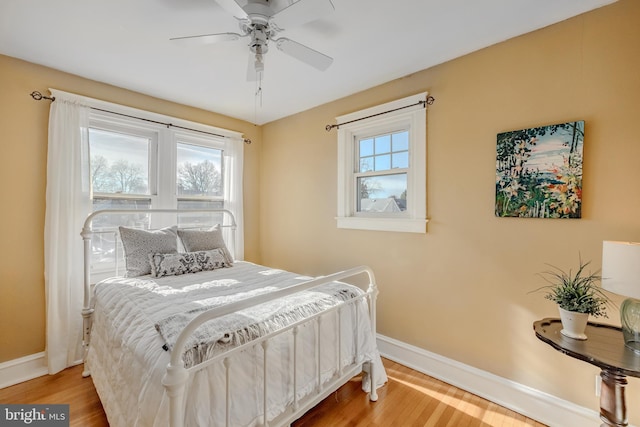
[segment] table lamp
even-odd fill
[[[633,350],[636,354],[640,355],[640,243],[613,241],[603,241],[602,270],[602,288],[611,292],[627,297],[623,302],[620,308],[621,323],[625,344],[629,348]]]

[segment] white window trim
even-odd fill
[[[426,100],[428,93],[424,92],[415,95],[335,118],[339,124],[355,120],[356,122],[340,125],[338,129],[338,175],[337,228],[403,232],[426,233],[426,139],[426,105],[417,103]],[[355,176],[354,171],[356,160],[355,138],[360,136],[392,131],[404,127],[410,127],[409,149],[410,169],[407,178],[407,210],[400,215],[389,216],[381,215],[360,215],[356,213]],[[419,105],[406,107],[413,104]]]

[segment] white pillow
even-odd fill
[[[130,228],[121,226],[119,229],[125,255],[126,272],[125,277],[134,277],[149,274],[151,273],[151,266],[149,260],[149,255],[156,253],[177,253],[177,227],[175,226],[152,231]]]
[[[223,251],[226,261],[229,265],[233,265],[233,258],[226,245],[222,234],[222,230],[219,224],[208,230],[198,230],[178,229],[177,232],[182,244],[187,252],[206,251],[219,248]]]

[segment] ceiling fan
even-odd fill
[[[300,25],[332,12],[335,8],[330,0],[215,0],[221,7],[238,19],[241,32],[236,34],[230,32],[198,35],[173,38],[169,40],[192,43],[215,43],[223,41],[231,41],[248,37],[250,53],[247,79],[251,81],[262,80],[264,69],[264,55],[267,53],[270,41],[274,42],[279,50],[321,71],[326,70],[333,62],[332,58],[309,47],[285,37],[276,38],[277,34],[292,26]]]

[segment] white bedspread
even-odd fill
[[[202,311],[203,307],[216,306],[304,281],[310,278],[245,262],[237,262],[234,267],[199,273],[153,279],[148,276],[133,279],[115,278],[100,282],[95,288],[95,309],[90,349],[87,360],[95,384],[112,427],[163,426],[168,424],[168,401],[161,383],[170,355],[162,346],[172,346],[178,329],[166,319],[176,319],[180,326]],[[251,426],[260,424],[263,398],[263,352],[259,345],[232,357],[231,374],[232,426]],[[220,361],[192,374],[186,389],[186,426],[224,426],[225,371]],[[283,323],[272,319],[296,320],[289,315],[293,302],[289,300],[276,303],[268,310],[238,312],[213,328],[218,335],[205,346],[206,352],[191,351],[186,358],[195,364],[203,357],[210,357],[234,344],[246,331],[255,330],[268,331],[264,327],[282,327]],[[342,367],[352,363],[357,353],[359,361],[374,361],[376,376],[373,382],[377,388],[386,382],[386,376],[378,354],[369,324],[366,301],[361,301],[341,316],[340,327],[342,331],[358,331],[357,337],[344,337],[341,341]],[[289,331],[270,342],[268,357],[269,419],[277,416],[293,399],[293,364],[292,335]],[[314,385],[316,371],[314,326],[304,326],[298,334],[298,399],[309,393]],[[300,300],[324,301],[320,304],[330,306],[328,295],[344,292],[361,292],[358,288],[342,284],[338,286],[333,284],[321,290],[312,290],[291,299]],[[322,381],[332,378],[336,368],[336,347],[332,343],[322,345],[321,363]],[[335,315],[325,315],[321,324],[321,335],[331,337],[336,335]],[[202,337],[197,335],[187,347],[203,348]],[[369,378],[363,382],[363,389],[369,390]]]

